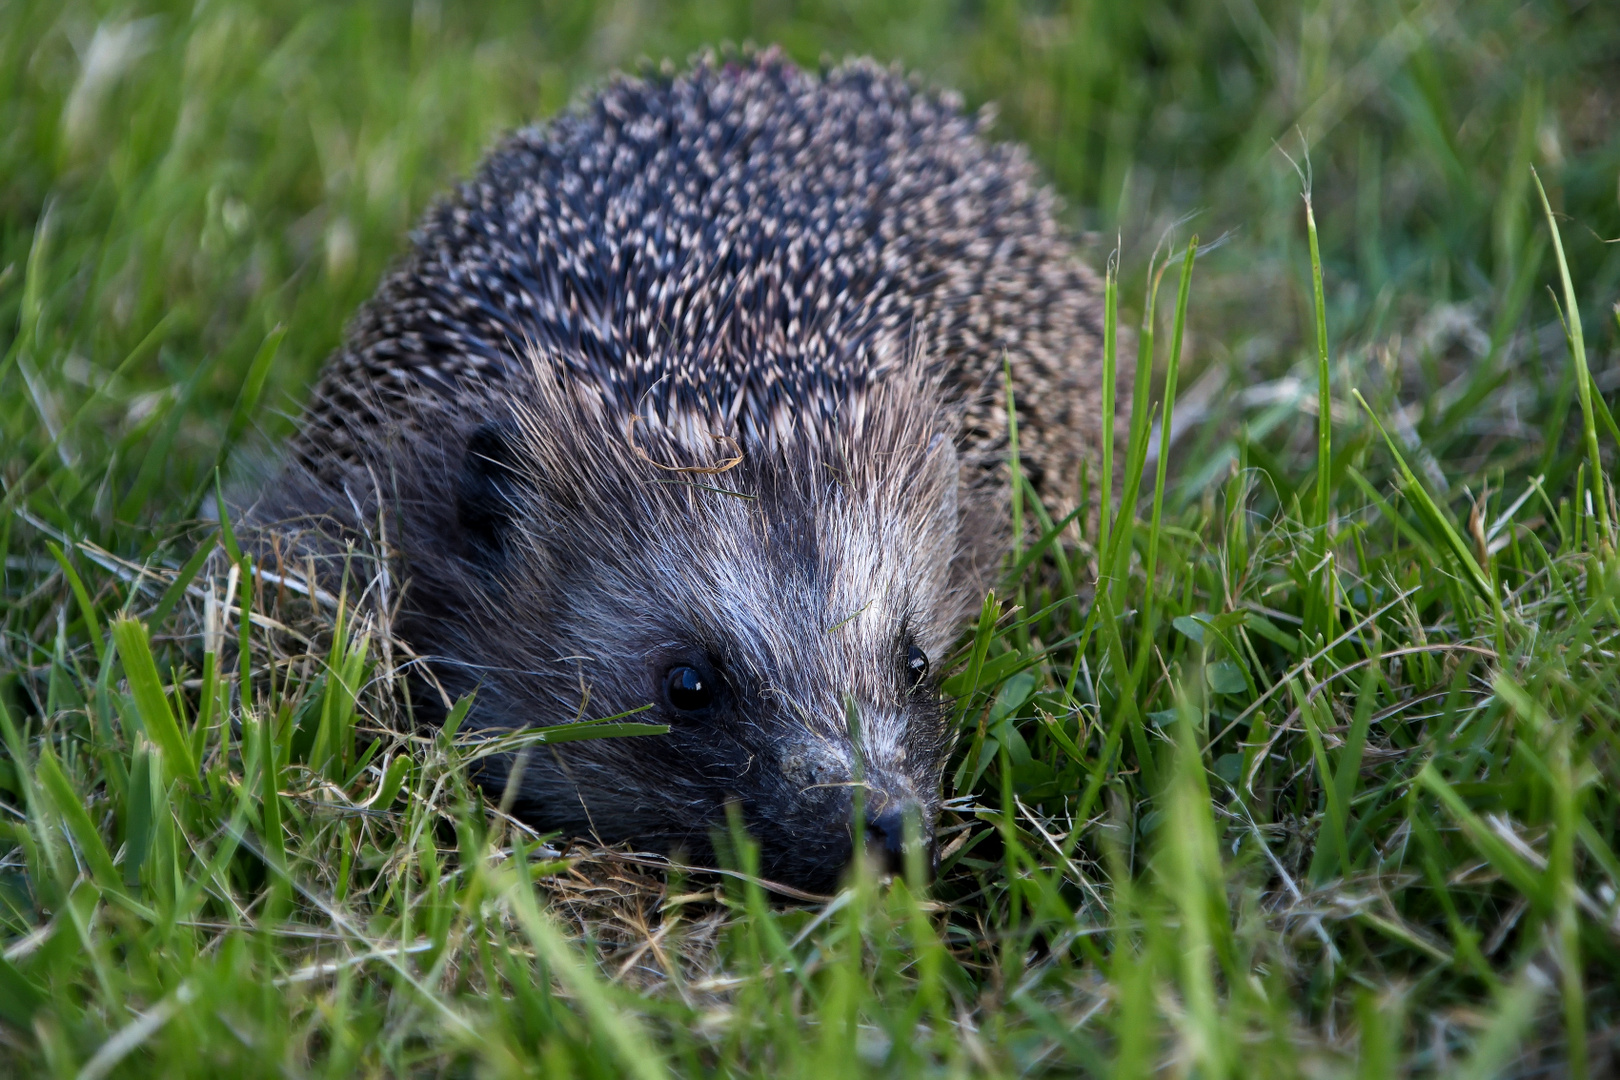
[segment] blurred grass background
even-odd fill
[[[0,1053],[19,1070],[58,1074],[688,1074],[1141,1075],[1486,1075],[1540,1069],[1600,1075],[1614,1063],[1617,701],[1614,541],[1585,441],[1616,387],[1620,233],[1620,11],[1602,0],[808,3],[92,3],[0,0],[0,631],[0,945]],[[593,976],[512,873],[528,852],[460,783],[451,745],[391,744],[403,772],[349,750],[316,762],[298,734],[308,716],[389,715],[376,655],[335,632],[327,665],[218,703],[173,581],[207,532],[189,526],[219,464],[253,463],[289,430],[306,386],[433,196],[467,173],[500,131],[553,114],[607,72],[725,42],[779,43],[804,65],[870,52],[999,109],[1001,136],[1026,141],[1062,195],[1079,250],[1100,268],[1119,244],[1121,325],[1137,325],[1160,237],[1203,236],[1185,332],[1163,516],[1128,533],[1117,584],[1092,591],[1111,553],[1094,537],[1048,544],[1007,582],[1023,615],[992,607],[955,678],[967,739],[952,772],[960,830],[933,902],[861,883],[828,909],[771,909],[758,891],[608,877],[630,898],[604,917],[600,879],[557,877],[547,896],[620,984]],[[1316,313],[1297,161],[1308,173],[1320,241],[1335,442],[1319,487]],[[259,731],[280,740],[281,797],[255,787]],[[1558,214],[1573,296],[1564,294],[1530,166]],[[1559,319],[1577,300],[1597,419]],[[191,728],[190,750],[157,751],[164,699]],[[323,817],[335,790],[406,810]],[[1170,298],[1161,294],[1155,401],[1167,376]],[[149,619],[159,667],[142,666],[145,649],[118,611]],[[1392,436],[1386,445],[1350,390],[1360,388]],[[1110,614],[1085,624],[1076,595]]]

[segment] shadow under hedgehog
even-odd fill
[[[508,136],[469,181],[427,213],[408,255],[361,311],[323,373],[276,475],[246,514],[262,535],[321,521],[328,537],[357,539],[384,525],[403,597],[395,627],[450,698],[477,691],[464,730],[506,731],[646,708],[668,735],[539,746],[516,779],[513,812],[534,826],[706,860],[731,803],[760,845],[763,876],[799,888],[830,891],[859,844],[898,862],[908,830],[931,848],[951,734],[937,682],[943,659],[1007,550],[1008,429],[1003,364],[1011,371],[1023,472],[1052,507],[1073,506],[1080,464],[1101,441],[1101,312],[1097,279],[1071,255],[1024,149],[987,140],[988,118],[963,115],[960,100],[863,59],[812,75],[773,51],[695,60],[685,73],[616,78],[549,123]],[[512,763],[498,758],[478,779],[502,792]],[[852,826],[856,786],[863,788],[865,836]],[[424,685],[416,706],[444,700]]]

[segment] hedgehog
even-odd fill
[[[768,51],[722,54],[615,77],[548,122],[504,137],[469,181],[428,210],[405,257],[354,319],[247,520],[267,533],[316,520],[328,538],[386,537],[390,574],[404,587],[393,630],[415,655],[417,722],[442,722],[447,703],[473,695],[462,732],[488,735],[624,713],[667,727],[667,734],[561,742],[483,761],[477,780],[537,829],[653,851],[705,866],[738,819],[757,845],[760,875],[790,888],[827,892],[863,852],[892,869],[932,849],[952,735],[940,680],[967,615],[978,610],[1006,554],[1013,437],[1022,478],[1055,513],[1074,505],[1080,474],[1102,434],[1100,289],[1059,228],[1056,199],[1020,146],[991,140],[989,112],[966,113],[960,97],[863,58],[809,72]]]

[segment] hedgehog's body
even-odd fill
[[[669,735],[542,747],[515,780],[515,811],[540,826],[703,856],[729,801],[761,842],[767,877],[825,887],[849,858],[852,787],[860,783],[875,834],[894,849],[905,811],[931,832],[947,739],[928,660],[942,658],[1005,544],[996,524],[1006,485],[1004,360],[1018,401],[1024,471],[1055,504],[1070,501],[1080,460],[1098,438],[1099,320],[1093,279],[1067,252],[1021,150],[987,143],[955,104],[864,61],[813,78],[770,54],[649,81],[620,80],[553,124],[513,135],[458,194],[429,214],[410,260],[387,280],[325,372],[283,473],[255,511],[260,521],[320,514],[352,531],[384,517],[407,586],[398,629],[450,697],[478,689],[468,726],[501,730],[653,707],[643,718],[670,723]]]

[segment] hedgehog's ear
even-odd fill
[[[520,435],[515,425],[508,420],[481,424],[469,435],[457,480],[456,504],[458,521],[471,555],[480,562],[497,563],[505,555],[507,539],[523,491],[517,448]]]

